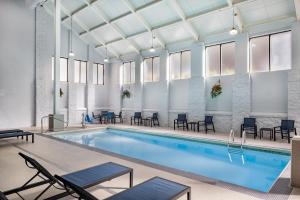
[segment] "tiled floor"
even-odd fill
[[[252,192],[234,189],[217,184],[188,178],[147,166],[94,151],[70,144],[37,135],[36,138],[36,143],[32,144],[20,140],[14,139],[0,140],[0,190],[2,191],[19,186],[25,182],[34,172],[26,167],[22,158],[16,154],[21,151],[29,154],[38,160],[53,173],[62,174],[70,172],[101,163],[112,161],[134,168],[134,185],[157,175],[192,186],[192,199],[197,200],[206,199],[215,200],[234,199],[232,200],[255,199],[288,199],[293,200],[300,199],[300,189],[293,189],[292,193],[288,196],[278,193],[270,196],[253,194]],[[103,186],[112,187],[123,187],[128,185],[128,176],[124,176],[91,189],[92,193],[101,199],[111,195],[121,190],[110,188],[98,189]],[[256,145],[275,148],[286,149],[290,148],[286,141],[269,141],[268,139],[260,140],[247,139],[247,145]],[[214,134],[210,133],[208,134],[189,132],[176,131],[175,134],[184,135],[191,137],[197,137],[221,140],[227,141],[227,135],[218,133]],[[133,128],[145,130],[157,131],[161,133],[175,133],[170,129],[160,129],[156,128],[123,126],[117,125],[117,127],[128,128]],[[30,191],[23,193],[26,199],[33,199],[34,195],[44,188],[40,187]],[[53,189],[45,195],[45,197],[57,193],[57,189]],[[15,195],[11,195],[9,199],[20,199]],[[282,176],[289,177],[288,169]],[[72,126],[71,130],[77,130],[78,128]],[[90,128],[96,128],[94,125]],[[186,199],[185,197],[180,199]]]

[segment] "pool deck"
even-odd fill
[[[295,200],[300,199],[300,189],[294,188],[291,193],[280,189],[281,185],[287,185],[290,174],[289,166],[281,175],[281,182],[269,194],[264,194],[250,190],[207,180],[200,180],[172,173],[163,169],[146,165],[117,157],[80,146],[42,136],[37,133],[35,142],[34,144],[17,139],[0,140],[0,190],[4,191],[21,185],[33,175],[34,171],[27,168],[22,158],[18,156],[18,152],[23,152],[32,156],[42,163],[48,170],[54,174],[64,174],[102,163],[112,161],[130,167],[134,168],[134,185],[144,181],[155,176],[159,176],[179,182],[188,185],[192,187],[192,200],[198,200],[203,199],[218,200],[231,199],[235,200],[274,199],[279,200],[284,199]],[[172,129],[143,127],[123,125],[108,125],[117,128],[132,128],[145,131],[151,131],[161,133],[169,133],[193,137],[227,141],[227,134],[202,133],[182,131],[173,131]],[[94,187],[90,191],[101,200],[120,191],[120,189],[116,189],[111,187],[125,187],[129,184],[127,175]],[[285,140],[271,141],[267,139],[261,140],[258,139],[254,140],[249,138],[246,145],[251,145],[279,149],[290,149],[290,145]],[[38,192],[43,190],[44,186],[22,193],[26,199],[32,199]],[[44,197],[56,194],[57,190],[52,188]],[[106,127],[105,125],[90,125],[89,128],[95,128]],[[68,128],[68,130],[80,130],[76,126]],[[15,195],[11,195],[8,199],[20,199]],[[186,199],[185,196],[180,199]],[[37,129],[32,130],[37,132]]]

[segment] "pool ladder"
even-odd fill
[[[228,156],[231,163],[232,161],[232,154],[236,154],[241,155],[242,163],[245,164],[243,150],[243,146],[246,142],[246,132],[244,131],[243,130],[241,142],[239,143],[235,143],[235,134],[233,130],[231,130],[229,136],[227,146],[228,152]]]

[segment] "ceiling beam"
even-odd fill
[[[198,40],[199,39],[199,35],[196,30],[191,23],[191,22],[186,20],[186,16],[183,10],[179,4],[177,0],[173,0],[169,1],[171,0],[167,1],[170,3],[173,9],[181,19],[182,20],[184,24],[187,29],[188,32],[193,36],[194,40]]]
[[[296,17],[299,22],[300,20],[300,0],[294,0],[295,9],[296,13]]]
[[[80,0],[83,2],[89,7],[90,7],[95,14],[99,17],[108,25],[118,34],[119,34],[121,38],[129,43],[132,47],[136,53],[140,53],[140,51],[139,49],[133,42],[126,38],[126,36],[120,29],[120,28],[110,22],[107,17],[104,13],[99,7],[95,6],[95,4],[91,4],[88,0]],[[88,30],[88,33],[89,32],[92,33],[93,31]],[[87,32],[87,30],[86,29],[85,31]]]
[[[148,22],[136,11],[131,3],[127,0],[123,0],[124,3],[131,12],[141,23],[147,30],[149,32],[152,34],[152,28]],[[164,42],[161,38],[157,32],[155,35],[158,42],[163,49],[165,47],[165,43]]]
[[[234,16],[236,24],[237,25],[239,30],[241,31],[239,32],[243,32],[244,26],[243,28],[243,23],[239,9],[235,6],[234,7],[233,0],[226,0],[229,7],[233,7],[231,8],[235,10],[234,11],[233,13],[237,14]]]

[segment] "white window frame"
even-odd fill
[[[62,59],[66,59],[67,63],[67,79],[66,81],[62,81],[60,77],[59,80],[61,82],[69,82],[69,59],[65,57],[60,57],[60,61]],[[52,67],[51,76],[53,82],[54,80],[54,58],[52,55],[51,60],[51,69]],[[60,73],[61,75],[61,70]]]
[[[143,70],[143,81],[146,82],[150,83],[151,82],[158,82],[160,77],[160,73],[158,70],[158,80],[154,80],[153,78],[153,74],[154,70],[153,71],[154,65],[153,66],[154,62],[154,59],[157,58],[158,58],[160,62],[160,58],[159,56],[153,56],[151,57],[145,57],[143,61],[143,67],[145,67],[145,61],[147,59],[151,59],[151,81],[145,81],[145,68]],[[160,68],[160,63],[159,64],[159,70]]]
[[[93,68],[95,64],[97,69],[96,71],[96,75],[97,79],[96,83],[93,84],[100,85],[104,85],[104,72],[105,68],[104,70],[105,65],[100,63],[94,63],[93,66]],[[102,67],[102,75],[103,79],[102,77],[102,83],[99,82],[99,75],[98,77],[99,73],[99,69],[101,65]]]
[[[74,71],[75,69],[75,61],[78,61],[80,63],[79,68],[79,74],[78,72],[79,78],[79,82],[75,82],[75,77],[74,78],[74,82],[80,84],[87,84],[87,73],[88,63],[87,61],[80,60],[74,59]],[[81,75],[81,71],[82,63],[86,63],[86,80],[85,78],[86,81],[84,82],[82,82]],[[74,75],[75,76],[75,72]]]
[[[136,81],[131,79],[133,79],[132,74],[132,70],[133,66],[132,63],[136,64],[135,63],[134,61],[126,61],[128,62],[123,62],[123,66],[122,64],[123,70],[123,84],[134,84],[135,82]],[[129,70],[130,82],[128,83],[126,83],[124,82],[125,78],[124,80],[125,75],[124,64],[126,63],[130,63],[130,72]],[[134,67],[135,69],[135,66]],[[134,72],[135,74],[135,71]],[[136,80],[136,77],[135,78]]]
[[[179,78],[175,79],[172,79],[171,74],[172,74],[171,71],[171,62],[169,62],[169,66],[170,64],[169,68],[170,80],[183,80],[192,78],[191,77],[191,73],[192,63],[191,61],[190,70],[190,74],[188,78],[182,78],[182,55],[185,51],[186,52],[190,51],[191,53],[191,50],[181,50],[183,51],[174,52],[169,54],[169,58],[171,58],[171,55],[180,53],[180,75],[179,77],[181,78],[177,79]],[[191,59],[192,55],[190,58],[192,61],[192,57]]]

